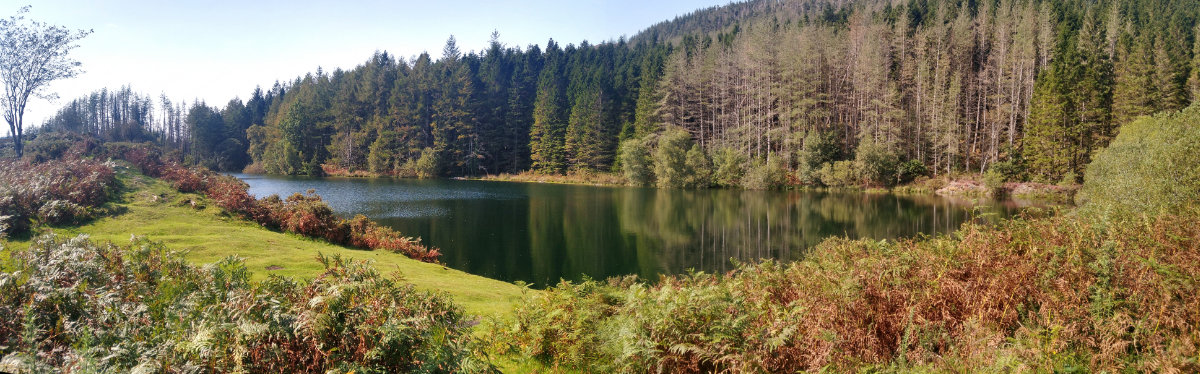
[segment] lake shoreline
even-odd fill
[[[543,287],[555,284],[561,279],[582,280],[581,274],[594,279],[633,274],[645,279],[655,279],[662,274],[683,274],[689,269],[711,272],[731,271],[730,258],[749,263],[766,258],[787,261],[803,258],[805,252],[827,237],[894,239],[949,233],[967,221],[991,220],[1013,216],[1038,205],[1020,201],[945,197],[930,194],[908,195],[849,189],[806,188],[764,191],[733,189],[664,189],[618,186],[593,186],[556,183],[495,183],[491,180],[321,178],[242,175],[254,196],[287,195],[312,189],[342,218],[360,214],[402,233],[421,238],[423,244],[440,249],[443,262],[454,268],[508,282],[521,281]]]
[[[809,184],[788,184],[772,190],[824,192],[858,192],[870,194],[891,194],[905,196],[915,196],[926,195],[965,199],[976,199],[980,198],[999,199],[1010,198],[1025,201],[1059,204],[1074,204],[1074,198],[1081,185],[1077,184],[1060,185],[1023,181],[1007,181],[989,184],[981,174],[962,174],[958,175],[919,178],[907,183],[889,187],[863,185],[857,186],[820,186]],[[481,176],[459,176],[444,179],[589,186],[606,187],[635,187],[620,173],[590,171],[547,174],[527,170],[517,173],[488,174]],[[322,167],[325,177],[395,180],[420,179],[440,179],[384,174],[361,170],[349,170],[325,163]],[[714,187],[705,188],[687,188],[682,190],[726,189],[731,190],[754,190],[738,187]],[[248,168],[241,173],[252,175],[277,176]],[[651,185],[645,188],[663,188]]]

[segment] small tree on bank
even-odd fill
[[[31,96],[53,100],[55,94],[44,92],[49,84],[56,80],[74,77],[82,71],[78,68],[81,64],[68,56],[70,51],[78,46],[74,43],[91,33],[91,30],[70,30],[64,27],[26,20],[24,15],[31,8],[25,5],[14,15],[7,19],[0,20],[0,79],[4,86],[4,95],[0,99],[3,105],[4,117],[9,126],[9,130],[14,142],[16,157],[22,157],[23,114]]]

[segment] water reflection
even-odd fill
[[[260,196],[272,193],[287,194],[314,188],[342,215],[364,214],[443,250],[443,261],[453,268],[508,281],[522,280],[540,286],[565,278],[574,280],[632,274],[651,279],[661,274],[681,273],[687,270],[722,271],[732,269],[731,259],[750,261],[765,258],[792,260],[801,258],[805,251],[830,236],[861,237],[881,239],[950,232],[969,219],[993,219],[1012,215],[1022,207],[1016,203],[957,201],[931,196],[912,197],[878,194],[777,191],[772,192],[723,190],[691,191],[467,181],[437,181],[285,178],[238,175],[251,184],[251,192]]]

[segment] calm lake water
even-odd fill
[[[234,174],[249,184],[251,193],[260,197],[272,194],[284,196],[313,189],[341,215],[363,214],[442,250],[442,261],[453,268],[496,279],[528,282],[540,287],[565,279],[574,280],[632,274],[653,280],[660,274],[680,273],[692,269],[715,272],[733,269],[732,259],[751,261],[763,258],[794,260],[801,258],[806,250],[830,236],[882,239],[951,232],[967,220],[1007,217],[1017,213],[1022,207],[1014,202],[965,202],[930,196],[911,197],[882,194],[770,191],[714,190],[691,191],[454,180],[419,180],[286,177]]]

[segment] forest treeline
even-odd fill
[[[495,33],[485,51],[463,53],[452,36],[437,59],[427,53],[406,60],[381,51],[354,69],[316,72],[251,93],[248,100],[233,99],[222,108],[139,95],[128,89],[103,91],[67,104],[44,128],[85,131],[116,140],[154,139],[170,144],[195,161],[218,169],[318,175],[330,170],[424,177],[522,172],[622,171],[634,183],[676,187],[722,185],[767,186],[786,183],[891,185],[916,176],[991,171],[1010,180],[1079,181],[1092,153],[1109,142],[1119,125],[1145,114],[1183,108],[1200,96],[1200,5],[1185,0],[926,0],[790,1],[758,0],[705,9],[651,27],[634,37],[610,42],[520,47],[505,46]]]

